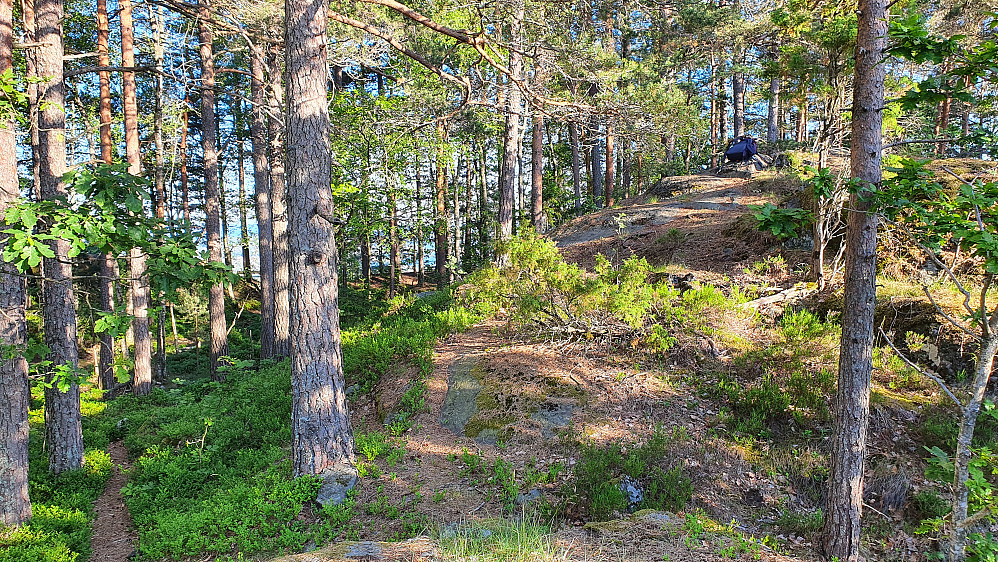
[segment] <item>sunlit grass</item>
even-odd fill
[[[441,533],[440,544],[444,560],[453,561],[474,560],[480,562],[545,562],[568,559],[569,555],[567,549],[560,547],[553,541],[548,527],[524,518],[515,521],[503,520],[494,520],[459,526],[456,530]]]

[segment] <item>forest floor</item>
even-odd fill
[[[558,248],[554,268],[578,267],[582,278],[607,283],[610,299],[646,299],[648,288],[665,295],[639,330],[600,331],[614,322],[607,314],[587,316],[588,330],[561,332],[504,304],[474,323],[475,277],[454,292],[423,292],[398,307],[353,287],[342,292],[343,347],[358,454],[359,484],[341,507],[317,507],[315,483],[290,475],[290,390],[285,363],[257,362],[259,318],[250,308],[230,335],[231,354],[240,359],[225,383],[211,381],[195,347],[168,357],[169,380],[157,385],[150,397],[103,401],[89,387],[84,394],[84,435],[94,463],[77,498],[62,492],[71,483],[36,473],[32,495],[48,528],[26,540],[5,562],[30,548],[87,553],[93,561],[152,560],[274,560],[320,562],[351,560],[557,561],[817,560],[827,469],[842,293],[836,281],[820,293],[808,284],[809,241],[781,241],[756,230],[748,205],[770,202],[783,206],[801,205],[801,181],[787,172],[766,171],[749,178],[679,177],[621,205],[577,218],[550,233]],[[955,432],[954,414],[933,383],[906,366],[885,342],[876,342],[862,552],[869,561],[920,561],[938,547],[924,521],[946,516],[949,486],[926,477],[928,447],[952,448]],[[919,257],[886,231],[876,321],[895,341],[958,387],[973,359],[973,345],[943,324],[916,280],[926,277]],[[41,467],[41,392],[37,387],[32,408],[33,463]],[[943,284],[932,284],[933,299],[952,312],[959,308],[960,295]],[[981,419],[979,447],[998,445],[998,416]],[[624,284],[625,271],[641,271],[640,283]],[[660,326],[670,338],[663,347],[652,342]]]
[[[467,542],[488,543],[499,521],[563,522],[528,559],[634,561],[752,559],[775,560],[817,560],[830,422],[827,405],[833,393],[837,329],[824,319],[842,293],[831,290],[788,301],[749,307],[730,303],[713,312],[711,329],[684,340],[666,361],[618,341],[550,338],[550,334],[525,332],[503,316],[442,340],[435,349],[433,374],[427,379],[427,409],[405,435],[405,455],[361,482],[357,505],[383,506],[368,512],[352,541],[278,560],[391,560],[472,559],[454,554],[454,535]],[[796,204],[800,184],[782,173],[764,172],[749,180],[699,176],[672,178],[665,197],[652,193],[569,222],[550,234],[567,260],[592,271],[599,253],[617,265],[635,255],[678,275],[692,272],[696,286],[710,285],[752,296],[766,295],[804,283],[809,253],[759,232],[747,218],[749,205],[767,201]],[[870,560],[923,560],[932,543],[914,531],[946,498],[946,489],[925,478],[924,446],[944,442],[947,411],[931,383],[899,364],[886,347],[877,349],[863,554]],[[678,468],[692,480],[692,499],[677,512],[639,510],[615,513],[607,523],[592,519],[563,502],[585,457],[585,447],[639,449],[664,432],[666,445],[661,465]],[[903,332],[936,321],[912,283],[885,279],[884,304],[878,307],[879,324]],[[388,376],[355,411],[356,427],[376,428],[409,388],[413,373],[402,369]],[[376,543],[405,535],[406,525],[416,521],[434,530],[434,538],[397,543]],[[785,389],[773,410],[764,404],[774,380]],[[793,323],[801,319],[810,325],[799,334]],[[474,559],[506,560],[495,553]]]
[[[134,544],[137,538],[131,516],[121,491],[127,480],[126,472],[132,467],[126,449],[120,441],[109,444],[107,450],[114,465],[112,474],[94,505],[95,517],[93,522],[91,540],[91,560],[105,562],[127,562],[135,553]]]

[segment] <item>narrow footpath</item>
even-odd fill
[[[127,455],[127,450],[119,440],[108,445],[108,452],[114,465],[113,472],[104,490],[95,503],[96,517],[93,524],[91,540],[91,562],[127,562],[135,551],[134,545],[137,540],[137,535],[128,509],[124,501],[121,491],[127,480],[124,471],[131,468]]]

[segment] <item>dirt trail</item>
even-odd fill
[[[108,445],[108,452],[115,466],[103,492],[97,500],[94,507],[96,515],[93,525],[91,544],[92,553],[90,558],[91,562],[126,562],[135,551],[133,546],[137,538],[129,511],[124,502],[121,490],[127,480],[124,471],[131,467],[127,457],[127,450],[119,440]]]

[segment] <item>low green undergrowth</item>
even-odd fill
[[[690,480],[679,467],[668,468],[662,465],[671,438],[660,426],[646,443],[632,445],[625,450],[620,444],[603,445],[595,444],[581,444],[581,460],[576,464],[571,478],[563,491],[569,504],[575,507],[579,514],[591,520],[602,521],[631,509],[681,510],[692,497],[693,488]],[[627,484],[640,489],[641,497],[635,502],[628,498]]]
[[[737,305],[749,299],[735,286],[726,295],[720,288],[710,285],[687,287],[688,283],[650,265],[644,258],[631,257],[616,265],[602,255],[596,255],[595,271],[589,274],[577,265],[566,262],[553,242],[529,234],[510,241],[508,261],[506,267],[482,269],[471,276],[461,301],[465,306],[482,315],[490,315],[504,309],[515,324],[565,334],[584,332],[590,335],[611,324],[623,327],[633,336],[651,351],[666,353],[676,344],[680,336],[713,332],[712,322],[724,311],[737,311]]]
[[[167,367],[173,382],[141,399],[127,394],[109,402],[100,401],[98,391],[85,391],[83,405],[86,470],[56,477],[48,474],[43,443],[42,389],[33,390],[31,452],[31,493],[36,517],[21,529],[0,531],[0,562],[77,562],[89,557],[91,510],[113,468],[104,448],[112,441],[122,440],[134,462],[123,492],[138,531],[138,559],[181,559],[210,557],[225,560],[263,552],[294,552],[311,542],[319,544],[356,535],[357,507],[353,498],[339,506],[320,509],[313,507],[320,481],[313,478],[292,478],[289,450],[291,443],[291,396],[289,362],[254,361],[259,347],[250,334],[259,333],[258,320],[242,318],[230,335],[230,349],[236,366],[228,370],[225,382],[212,381],[207,374],[207,358],[193,348],[170,356]],[[372,389],[382,375],[402,362],[416,364],[418,375],[400,401],[387,428],[357,434],[358,455],[373,468],[375,459],[396,463],[405,452],[402,434],[412,426],[414,416],[425,408],[425,376],[432,368],[432,349],[436,339],[452,331],[465,329],[479,318],[463,307],[455,307],[446,290],[422,299],[401,297],[389,302],[379,301],[377,293],[346,291],[344,302],[348,311],[343,333],[344,364],[347,380],[365,390]]]
[[[113,470],[111,459],[104,450],[97,448],[88,440],[83,470],[54,475],[49,473],[47,453],[42,446],[44,441],[43,410],[43,388],[37,384],[32,390],[32,400],[30,414],[31,425],[29,445],[29,461],[30,497],[32,501],[33,517],[29,524],[17,529],[0,529],[0,562],[73,562],[86,559],[90,553],[90,539],[93,502],[98,498]],[[99,401],[100,392],[87,387],[81,395],[81,407],[85,413],[100,413],[105,404]]]

